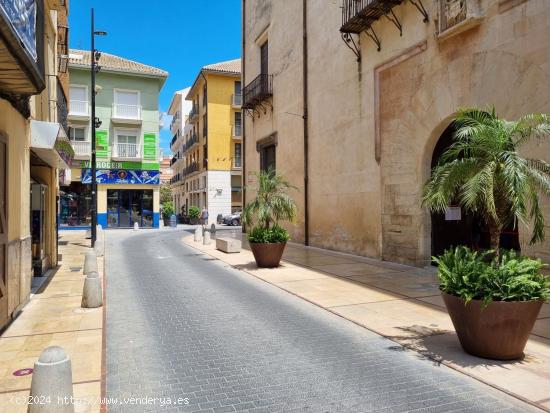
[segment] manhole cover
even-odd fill
[[[17,377],[29,375],[33,373],[33,368],[23,368],[25,369],[20,369],[13,372],[12,374]]]

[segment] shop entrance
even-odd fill
[[[140,227],[153,227],[153,190],[107,190],[107,225],[111,228],[126,228],[133,227],[136,221]]]
[[[7,214],[7,193],[6,188],[7,184],[6,180],[7,174],[7,145],[3,140],[3,136],[0,134],[0,329],[8,322],[8,305],[6,260],[7,238],[8,237],[6,216]]]

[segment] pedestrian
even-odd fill
[[[203,227],[204,228],[207,226],[208,222],[209,214],[207,209],[206,206],[202,209],[200,217],[201,224]]]

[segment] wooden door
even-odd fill
[[[6,189],[7,183],[7,143],[3,136],[0,135],[0,329],[8,322],[8,305],[6,257],[7,255],[7,241],[8,237],[7,228],[7,193]]]

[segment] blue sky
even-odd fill
[[[241,0],[166,0],[162,1],[128,0],[71,0],[70,5],[70,48],[90,49],[90,9],[94,7],[96,30],[106,30],[109,36],[96,38],[96,48],[100,50],[161,68],[168,71],[170,75],[161,92],[160,99],[160,110],[165,112],[170,102],[173,92],[191,85],[202,66],[213,63],[240,57],[241,47]],[[170,134],[168,130],[161,130],[161,146],[165,153],[169,153]],[[165,122],[165,127],[169,127],[169,122]]]

